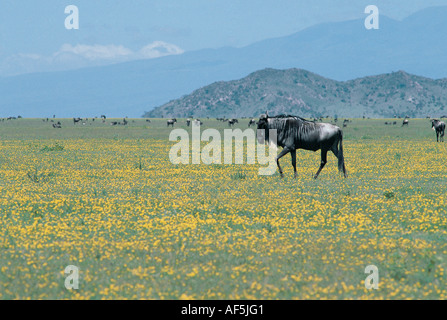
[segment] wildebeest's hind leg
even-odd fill
[[[292,163],[292,165],[294,169],[294,178],[298,177],[297,176],[296,163],[296,149],[295,149],[291,151]]]
[[[338,142],[331,147],[331,150],[333,153],[342,164],[342,166],[339,165],[339,171],[343,173],[345,178],[347,177],[346,168],[344,162],[343,155],[343,151],[337,147]],[[339,158],[342,157],[342,159]]]
[[[277,165],[280,173],[281,179],[283,176],[283,174],[282,169],[279,163],[279,159],[281,158],[289,152],[292,151],[289,148],[285,147],[283,149],[277,157],[276,159]]]
[[[314,179],[318,179],[317,178],[323,168],[327,162],[327,149],[322,148],[321,151],[321,161],[320,166],[317,172],[314,177]]]

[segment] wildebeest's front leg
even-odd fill
[[[320,166],[317,172],[314,177],[314,179],[318,179],[317,178],[323,168],[327,162],[327,154],[328,150],[326,149],[321,149],[321,161]]]
[[[297,176],[296,161],[296,149],[292,150],[291,149],[292,165],[294,169],[294,178],[298,177]]]
[[[283,149],[277,157],[276,159],[277,165],[280,173],[281,179],[283,176],[283,172],[281,167],[279,163],[279,159],[281,158],[289,152],[292,150],[287,147],[284,147]]]

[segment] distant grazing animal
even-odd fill
[[[407,125],[408,126],[409,125],[409,121],[406,117],[403,121],[402,126]]]
[[[191,123],[191,119],[187,118],[189,119],[186,119],[186,125],[189,127]]]
[[[79,122],[83,120],[82,119],[78,117],[79,118],[73,118],[74,125],[75,124]]]
[[[199,119],[195,119],[194,121],[194,125],[199,126],[199,125],[203,125],[203,122]]]
[[[256,123],[255,119],[250,119],[249,124],[248,122],[248,127],[252,126],[250,125],[255,125]]]
[[[151,123],[151,120],[150,119],[146,119],[146,122]]]
[[[62,128],[61,125],[62,124],[58,121],[59,122],[55,123],[52,124],[53,128]]]
[[[236,119],[229,119],[228,122],[229,126],[232,126],[236,123],[238,123],[238,120]]]
[[[344,160],[342,141],[342,130],[337,126],[327,123],[315,123],[299,117],[290,115],[281,115],[273,117],[269,117],[267,111],[266,114],[261,115],[257,125],[258,133],[258,143],[270,142],[269,137],[269,129],[276,129],[277,137],[277,145],[282,147],[283,149],[277,157],[276,160],[281,177],[283,177],[283,172],[279,163],[279,159],[290,152],[292,159],[292,163],[294,170],[294,177],[297,177],[296,164],[296,149],[301,149],[314,151],[321,150],[321,161],[320,166],[314,177],[316,179],[327,162],[327,153],[330,149],[338,159],[338,170],[343,173],[346,179],[347,175]]]
[[[445,124],[445,122],[436,119],[432,119],[431,121],[433,130],[437,131],[436,132],[436,134],[437,142],[442,141],[440,142],[444,142]]]
[[[175,125],[173,124],[177,122],[176,118],[173,119],[167,120],[167,125],[169,128],[170,124],[172,127]]]

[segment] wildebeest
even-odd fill
[[[444,141],[445,125],[446,127],[445,122],[441,121],[437,119],[432,119],[431,121],[433,130],[437,131],[436,132],[437,143],[438,141],[439,143],[439,139],[442,143]]]
[[[187,118],[189,119],[186,119],[186,125],[189,127],[191,123],[191,119]]]
[[[81,121],[82,121],[82,119],[78,117],[79,118],[73,118],[73,123],[75,124]]]
[[[318,170],[314,177],[316,179],[327,162],[327,153],[330,149],[338,159],[338,170],[343,173],[346,179],[347,175],[344,160],[342,141],[342,130],[337,126],[327,123],[317,123],[309,121],[300,117],[289,115],[281,115],[270,118],[267,113],[260,117],[257,128],[261,130],[258,135],[258,143],[270,142],[269,137],[269,129],[276,129],[277,139],[277,145],[282,147],[283,149],[277,157],[276,160],[281,177],[283,177],[283,172],[278,160],[288,153],[291,152],[292,163],[294,170],[294,177],[297,177],[296,164],[296,149],[301,149],[315,151],[321,149],[321,162]]]
[[[52,124],[53,128],[62,128],[61,123],[59,120],[57,123],[54,123]]]
[[[203,125],[203,122],[199,119],[195,119],[194,121],[194,125],[199,126],[199,125]]]
[[[228,122],[229,126],[232,126],[236,123],[238,123],[238,120],[236,119],[229,119]]]
[[[255,119],[250,119],[249,124],[248,122],[248,127],[252,126],[250,125],[255,125],[256,123]]]
[[[406,117],[403,121],[402,126],[407,125],[408,127],[409,121]]]
[[[177,122],[176,118],[172,118],[174,119],[167,120],[167,125],[169,128],[170,124],[172,127],[175,125],[173,124]]]

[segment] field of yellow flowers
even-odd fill
[[[286,176],[258,176],[259,165],[174,165],[169,160],[170,140],[166,121],[135,119],[126,126],[115,127],[97,122],[92,125],[76,126],[68,119],[62,119],[62,129],[54,129],[39,119],[20,119],[0,124],[0,299],[447,299],[447,143],[438,143],[427,119],[411,120],[409,127],[385,126],[382,120],[354,119],[344,131],[345,159],[349,177],[345,179],[338,174],[335,156],[328,155],[328,163],[317,180],[311,179],[319,164],[319,153],[298,150],[298,178],[294,179],[289,155],[280,160]],[[69,264],[79,267],[79,289],[66,290],[64,270]],[[365,268],[368,264],[377,266],[379,273],[379,289],[365,289]],[[225,128],[218,121],[205,120],[204,127]],[[247,129],[247,121],[240,121],[240,128]],[[179,120],[178,127],[187,127]]]

